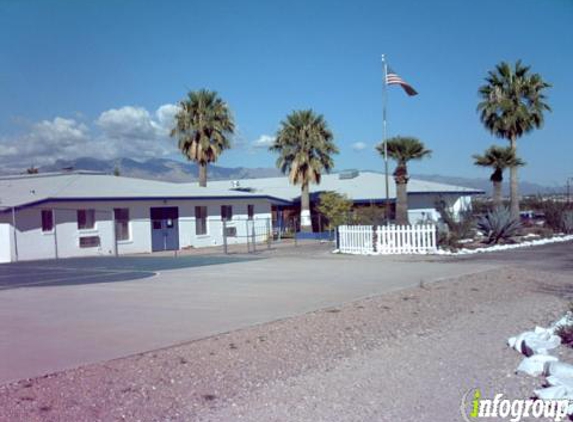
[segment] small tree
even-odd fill
[[[485,84],[478,89],[481,100],[478,105],[481,120],[487,130],[495,136],[508,140],[512,151],[517,153],[517,139],[528,133],[543,126],[544,118],[544,112],[552,110],[546,102],[546,90],[552,86],[543,80],[539,74],[530,72],[530,67],[522,64],[519,59],[513,66],[505,62],[498,64],[494,70],[490,71],[485,79]],[[510,209],[513,220],[519,218],[518,165],[512,165],[510,169]]]
[[[281,123],[274,142],[268,150],[279,154],[276,164],[283,174],[287,174],[292,185],[301,185],[301,231],[312,231],[310,207],[310,183],[320,184],[322,174],[330,172],[334,165],[332,156],[338,153],[338,149],[334,143],[333,136],[324,117],[311,110],[292,111]]]
[[[179,110],[175,117],[175,125],[171,132],[171,136],[177,138],[180,151],[189,160],[197,163],[199,170],[199,186],[207,187],[207,168],[210,163],[216,162],[223,152],[231,147],[230,137],[234,134],[235,128],[234,119],[228,106],[219,96],[216,91],[202,90],[189,92],[187,98],[179,102]]]
[[[503,173],[506,168],[516,167],[525,165],[524,161],[517,157],[515,151],[510,148],[512,147],[502,147],[494,145],[487,149],[483,155],[477,154],[473,155],[475,165],[493,169],[490,179],[493,185],[493,194],[492,196],[494,207],[500,207],[502,204],[502,191]]]
[[[342,195],[336,192],[325,192],[319,195],[319,202],[317,209],[321,214],[325,216],[328,222],[327,226],[329,230],[333,230],[338,226],[347,222],[352,208],[353,203],[346,195]]]
[[[409,161],[416,160],[420,160],[431,155],[431,150],[427,149],[423,143],[414,137],[407,137],[397,136],[389,139],[375,147],[382,157],[387,150],[388,157],[396,161],[397,165],[393,174],[396,185],[396,222],[400,225],[408,225],[408,209],[407,186],[409,179],[407,166]]]

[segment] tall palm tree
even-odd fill
[[[175,126],[171,132],[171,137],[177,137],[179,149],[190,161],[197,163],[199,170],[199,185],[203,187],[207,186],[207,168],[208,164],[216,161],[223,151],[231,147],[229,138],[234,132],[235,127],[233,118],[227,104],[220,98],[216,92],[203,89],[198,91],[190,91],[186,99],[179,102],[180,111],[175,115]]]
[[[490,177],[490,180],[493,184],[493,204],[496,208],[502,206],[502,191],[503,173],[505,169],[513,167],[524,166],[525,162],[516,156],[515,152],[509,147],[502,147],[494,145],[487,149],[483,155],[476,154],[472,156],[474,159],[474,164],[478,166],[493,168],[493,172]]]
[[[319,184],[321,180],[321,175],[323,171],[329,172],[334,166],[332,155],[339,152],[333,141],[333,136],[323,116],[316,114],[312,109],[306,110],[294,111],[281,122],[274,143],[269,150],[280,154],[276,164],[283,173],[288,175],[290,183],[296,185],[301,185],[301,231],[312,231],[310,208],[309,183]]]
[[[412,160],[419,160],[431,155],[431,150],[426,149],[424,144],[415,137],[406,137],[396,136],[382,143],[376,147],[379,153],[384,157],[385,146],[385,142],[387,146],[388,157],[389,157],[397,162],[397,166],[393,174],[396,185],[396,223],[402,225],[408,224],[408,212],[407,185],[409,178],[407,167],[407,163]]]
[[[552,110],[545,101],[546,97],[544,91],[552,85],[545,82],[539,74],[533,74],[529,72],[530,68],[517,61],[513,67],[504,61],[498,64],[494,70],[490,71],[485,79],[486,84],[479,88],[479,94],[481,98],[477,108],[480,113],[480,118],[485,127],[495,136],[508,140],[513,151],[517,153],[517,139],[534,129],[542,127],[544,119],[544,112]],[[511,214],[514,219],[519,219],[519,202],[517,165],[510,166],[510,182]]]

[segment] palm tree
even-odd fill
[[[333,141],[333,135],[329,128],[327,123],[322,115],[317,115],[312,109],[306,110],[294,111],[281,122],[274,143],[269,150],[280,154],[276,164],[283,173],[288,175],[290,183],[301,186],[301,231],[312,231],[310,211],[309,183],[319,184],[321,180],[321,175],[323,171],[329,172],[334,166],[332,155],[339,152]]]
[[[407,184],[409,179],[407,167],[407,163],[412,160],[420,160],[427,156],[431,156],[431,150],[426,149],[424,144],[415,137],[406,137],[396,136],[380,144],[376,147],[379,153],[384,157],[385,143],[389,157],[397,162],[397,166],[393,174],[396,185],[396,220],[397,224],[404,225],[408,224],[408,213]]]
[[[544,90],[552,86],[545,82],[539,74],[529,74],[530,67],[517,61],[513,67],[506,62],[502,62],[496,66],[495,70],[489,72],[485,79],[486,83],[478,89],[481,100],[477,108],[480,113],[480,118],[485,127],[495,136],[508,140],[513,151],[517,153],[517,139],[534,129],[542,127],[544,119],[543,112],[552,110],[545,101]],[[517,165],[510,166],[510,182],[511,216],[515,219],[519,219],[519,201]]]
[[[483,155],[476,154],[472,156],[474,159],[474,164],[478,166],[493,168],[493,172],[490,177],[490,180],[493,184],[493,203],[495,208],[502,206],[502,192],[503,172],[505,169],[513,167],[524,166],[525,162],[516,156],[515,152],[509,147],[502,147],[494,145],[487,149]]]
[[[233,134],[235,127],[233,118],[227,104],[220,98],[216,92],[203,89],[202,90],[189,92],[187,98],[179,103],[180,110],[175,117],[175,126],[171,132],[171,137],[177,137],[179,149],[190,161],[197,163],[199,170],[199,185],[203,187],[207,186],[207,168],[208,164],[216,161],[223,151],[230,148],[229,136]]]

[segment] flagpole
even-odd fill
[[[387,65],[384,54],[382,54],[383,74],[383,137],[384,153],[385,175],[385,196],[386,218],[386,224],[389,225],[390,223],[390,211],[389,188],[389,170],[388,159],[387,136]]]

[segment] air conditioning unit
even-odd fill
[[[226,227],[225,230],[225,236],[228,237],[236,237],[237,235],[237,231],[236,227]]]

